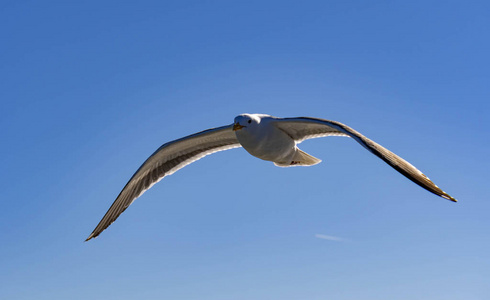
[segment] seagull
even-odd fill
[[[166,176],[172,174],[191,163],[213,153],[234,148],[243,147],[249,154],[266,161],[270,161],[280,167],[303,166],[310,166],[318,164],[321,160],[308,154],[296,147],[301,142],[308,139],[330,136],[343,136],[350,137],[399,172],[423,188],[445,199],[455,202],[458,201],[442,190],[425,175],[411,164],[397,155],[348,126],[336,121],[308,117],[286,118],[279,118],[264,114],[241,114],[236,117],[233,124],[206,130],[163,144],[143,163],[130,179],[86,241],[96,237],[110,225],[139,197],[147,190]]]

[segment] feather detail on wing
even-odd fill
[[[274,125],[279,128],[287,134],[292,138],[298,143],[308,139],[324,137],[329,136],[344,136],[349,137],[349,134],[343,131],[329,125],[325,123],[308,121],[309,118],[303,118],[275,118]]]
[[[187,165],[205,156],[216,152],[234,148],[241,147],[232,129],[232,125],[210,129],[164,144],[153,153],[134,174],[120,193],[112,205],[86,241],[96,237],[119,217],[120,214],[136,199],[152,186],[166,176],[172,174]]]
[[[377,156],[409,179],[425,189],[439,196],[452,201],[457,202],[457,200],[449,195],[432,182],[428,177],[408,162],[402,158],[348,126],[339,122],[314,118],[301,117],[297,118],[277,118],[273,124],[288,134],[298,142],[311,138],[334,135],[339,135],[348,136],[354,139],[360,144],[372,153]]]

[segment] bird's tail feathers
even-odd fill
[[[279,167],[303,166],[310,166],[315,165],[321,162],[321,160],[308,154],[303,151],[299,149],[297,149],[297,150],[291,160],[292,161],[284,162],[274,162],[275,165]]]

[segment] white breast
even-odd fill
[[[249,127],[236,131],[236,135],[238,140],[244,149],[252,155],[264,160],[276,162],[281,162],[286,160],[294,154],[296,146],[295,141],[284,132],[271,124],[265,120],[262,120],[262,122],[254,127]]]

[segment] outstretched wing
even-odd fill
[[[116,220],[119,216],[132,202],[165,176],[170,175],[187,165],[205,156],[216,152],[242,146],[238,142],[235,134],[232,129],[232,125],[210,129],[164,144],[153,153],[134,174],[120,193],[112,205],[86,241],[96,237],[112,223]]]
[[[273,124],[288,134],[297,141],[300,142],[306,139],[332,135],[339,135],[348,136],[354,139],[360,144],[372,153],[380,158],[399,172],[420,186],[433,193],[446,199],[456,202],[458,201],[449,195],[432,182],[428,177],[408,162],[392,152],[361,134],[355,130],[339,122],[322,119],[303,117],[297,118],[277,118]]]

